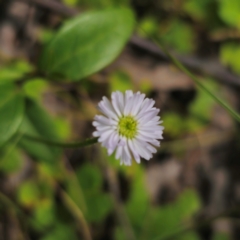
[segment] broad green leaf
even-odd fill
[[[7,141],[15,134],[19,127],[22,121],[24,112],[24,101],[23,97],[18,91],[13,84],[9,83],[0,83],[0,137],[0,146],[2,145]]]
[[[108,65],[119,55],[132,33],[134,25],[134,17],[132,12],[129,9],[121,8],[94,12],[85,13],[77,17],[66,22],[62,28],[58,32],[49,44],[45,48],[41,57],[40,64],[40,68],[44,71],[50,74],[56,74],[74,80],[79,80],[96,72]]]
[[[35,137],[44,138],[55,141],[59,140],[59,137],[55,127],[54,122],[51,118],[37,103],[28,98],[26,108],[26,115],[20,127],[20,131],[21,133],[30,135]],[[32,156],[38,160],[47,162],[52,163],[56,161],[60,155],[60,151],[59,148],[54,147],[47,144],[37,142],[23,137],[20,141],[19,144],[22,148]]]
[[[240,28],[240,1],[238,0],[219,0],[219,15],[223,21],[231,26],[237,27]]]
[[[33,66],[31,66],[28,62],[21,60],[2,66],[0,66],[0,83],[14,81],[18,80],[24,76],[25,74],[29,73],[33,70]]]

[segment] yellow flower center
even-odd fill
[[[127,138],[129,138],[131,139],[135,137],[137,133],[137,129],[138,123],[132,116],[122,116],[124,117],[120,118],[118,125],[118,128],[119,134]]]

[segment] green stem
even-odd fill
[[[61,190],[61,195],[64,202],[66,206],[74,217],[75,217],[77,221],[78,221],[82,231],[83,237],[84,235],[84,240],[92,240],[92,239],[91,235],[90,230],[87,223],[81,210],[71,198],[65,191]]]
[[[202,89],[206,92],[214,99],[224,108],[239,122],[240,122],[240,115],[233,109],[232,109],[230,105],[220,98],[213,93],[195,76],[185,67],[164,47],[158,40],[154,40],[154,41],[163,51],[175,65],[178,68],[187,75]]]
[[[93,138],[90,138],[80,142],[67,143],[54,141],[52,140],[42,138],[33,136],[27,134],[23,134],[22,137],[26,139],[26,140],[33,141],[41,143],[48,145],[65,148],[78,148],[88,146],[94,144],[98,142],[98,138],[97,137]]]

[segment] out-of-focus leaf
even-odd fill
[[[18,80],[26,74],[32,71],[33,70],[33,66],[31,66],[28,62],[20,60],[13,63],[3,66],[0,67],[0,83],[5,82],[15,81]]]
[[[100,171],[96,166],[88,164],[87,164],[83,166],[76,172],[76,173],[83,191],[87,207],[87,212],[86,217],[89,222],[101,222],[105,218],[112,208],[112,202],[110,197],[108,194],[104,193],[102,188],[103,182],[103,178]]]
[[[126,90],[133,89],[133,84],[129,75],[125,72],[121,71],[116,71],[118,72],[114,72],[110,77],[109,82],[109,91],[110,93],[114,91],[118,91],[125,92]]]
[[[148,210],[150,206],[149,205],[149,198],[144,184],[143,169],[138,165],[136,165],[135,169],[133,182],[131,187],[130,196],[128,201],[126,205],[126,210],[131,221],[133,225],[137,230],[137,232],[140,232],[143,224],[143,219],[145,219]]]
[[[194,33],[191,27],[191,26],[184,22],[180,21],[172,21],[167,27],[162,29],[159,37],[161,41],[170,47],[171,47],[180,52],[186,53],[190,52],[194,50]]]
[[[44,79],[40,78],[35,78],[28,81],[24,84],[23,88],[25,92],[25,94],[31,98],[35,99],[39,101],[41,100],[41,94],[46,90],[48,85],[46,81]]]
[[[61,139],[68,139],[66,138],[70,137],[71,133],[71,127],[69,121],[65,120],[67,119],[61,118],[56,118],[55,120],[54,118],[54,123],[56,127],[57,131],[58,134]]]
[[[23,183],[19,186],[18,193],[18,201],[23,205],[27,207],[31,207],[36,206],[40,198],[40,192],[38,187],[37,187],[35,182],[29,180]]]
[[[175,204],[175,208],[177,211],[176,215],[178,213],[182,220],[184,219],[188,219],[189,218],[199,210],[201,206],[201,203],[198,195],[195,191],[191,190],[185,190],[179,197],[176,202]]]
[[[20,132],[23,133],[28,134],[35,137],[45,138],[51,140],[58,141],[59,137],[57,132],[53,121],[50,117],[37,103],[28,98],[26,108],[26,115],[22,123],[20,128]],[[23,137],[20,141],[19,144],[23,149],[31,155],[38,160],[47,162],[52,163],[59,158],[61,152],[58,148],[42,143],[27,139]]]
[[[173,137],[179,136],[187,130],[186,119],[178,114],[173,112],[168,112],[170,113],[165,113],[162,117],[162,121],[163,119],[165,129],[164,132],[169,135]]]
[[[153,89],[153,86],[151,81],[147,79],[142,79],[139,83],[138,87],[140,91],[141,92],[147,94]]]
[[[240,65],[239,61],[240,53],[240,45],[235,43],[226,43],[221,46],[220,57],[222,63],[226,65],[231,67],[233,71],[234,71],[239,74],[240,72]]]
[[[239,15],[240,9],[240,1],[238,0],[219,0],[219,15],[224,22],[232,26],[240,28],[240,13]]]
[[[197,233],[192,231],[186,233],[180,234],[179,235],[176,239],[177,240],[201,240],[201,239]]]
[[[139,35],[142,37],[147,38],[156,36],[159,30],[158,22],[152,17],[149,17],[145,18],[139,23],[138,30],[137,30]]]
[[[209,3],[211,3],[211,0],[200,0],[202,1],[196,0],[187,0],[185,1],[184,2],[183,9],[193,18],[199,20],[203,20],[207,18],[208,11],[209,7]]]
[[[54,35],[54,31],[49,29],[41,29],[41,30],[38,35],[38,38],[40,42],[45,44],[46,43],[47,43],[52,39]]]
[[[206,120],[210,120],[213,107],[215,103],[215,100],[205,91],[201,89],[200,88],[195,99],[191,104],[189,108],[189,111],[192,115],[197,116],[201,118]],[[215,82],[210,79],[203,84],[207,87],[207,88],[213,92],[215,92],[218,90],[218,86]]]
[[[59,74],[72,80],[79,80],[98,71],[113,61],[118,56],[132,33],[134,25],[134,17],[132,12],[129,9],[119,8],[95,12],[85,13],[77,17],[66,22],[49,44],[45,48],[41,57],[40,66],[42,70],[50,74]]]
[[[18,149],[15,148],[15,146],[9,145],[5,148],[3,149],[3,153],[0,160],[0,171],[2,171],[9,174],[18,171],[22,166],[23,161],[22,156],[22,152]]]
[[[79,169],[78,169],[76,173],[80,183],[83,190],[87,192],[95,192],[97,189],[97,191],[101,189],[103,183],[103,179],[100,171],[96,166],[88,164],[86,164]]]
[[[148,214],[148,218],[146,221],[150,222],[147,227],[145,231],[146,236],[150,239],[158,239],[160,240],[164,238],[180,231],[185,228],[184,223],[187,219],[189,221],[194,214],[200,209],[200,201],[197,194],[191,190],[185,190],[176,201],[160,207],[156,208],[152,208]],[[200,239],[193,233],[189,233],[183,236],[187,238],[181,238],[181,235],[173,239],[177,240],[181,239],[187,239],[191,240]]]
[[[79,1],[80,0],[63,0],[64,3],[69,6],[76,6]]]
[[[71,227],[67,225],[58,223],[53,230],[49,231],[45,236],[40,239],[41,240],[69,240],[67,239],[76,240],[78,239],[72,227]]]
[[[212,239],[213,240],[231,240],[232,239],[228,234],[224,233],[215,233]]]
[[[125,240],[126,238],[125,234],[122,228],[118,227],[117,226],[114,230],[114,240]]]
[[[40,226],[44,226],[45,227],[53,224],[56,219],[55,220],[55,215],[53,202],[49,199],[45,199],[40,201],[34,210],[33,215],[35,220]]]
[[[109,195],[105,193],[99,192],[101,193],[97,193],[86,195],[86,202],[88,207],[88,211],[86,217],[89,222],[100,222],[104,220],[104,219],[107,215],[112,209],[113,206],[112,201]]]
[[[23,96],[19,93],[18,92],[14,85],[10,83],[0,83],[0,137],[0,146],[2,145],[12,137],[16,132],[21,124],[24,112],[24,101]]]

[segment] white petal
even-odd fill
[[[140,157],[138,153],[134,147],[132,141],[133,140],[128,140],[128,142],[129,148],[133,156],[133,157],[137,163],[140,163]]]
[[[133,116],[137,115],[140,110],[142,104],[145,96],[145,94],[138,94],[135,102],[133,106],[134,106],[131,112],[131,113]]]
[[[103,97],[103,100],[98,104],[99,108],[100,111],[108,117],[112,118],[116,120],[118,119],[117,115],[108,99],[105,97]]]

